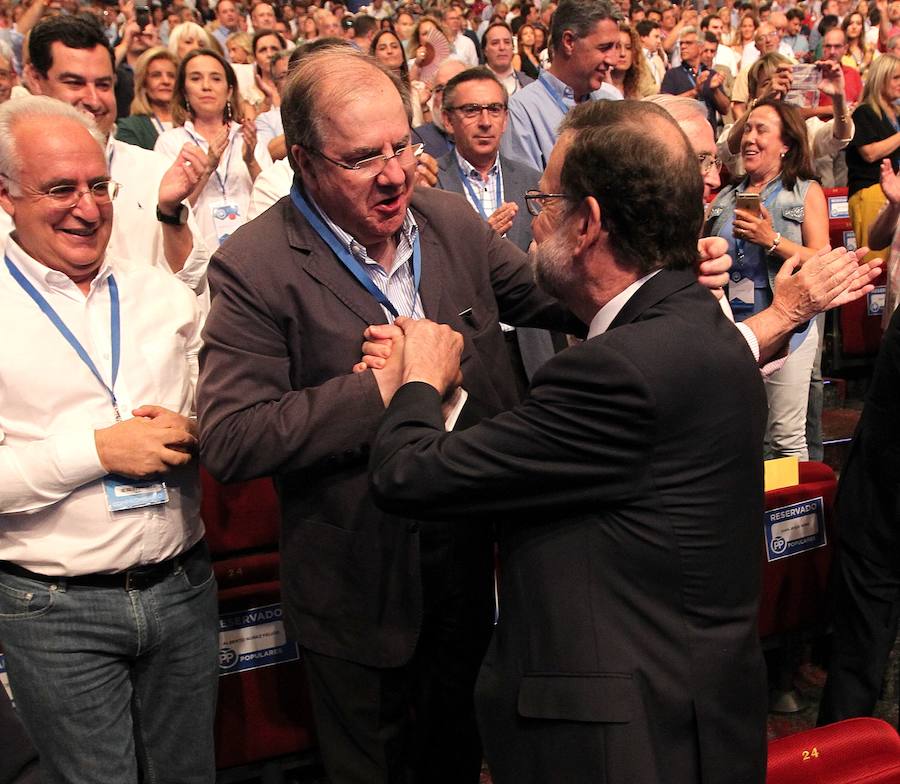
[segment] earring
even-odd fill
[[[224,120],[226,123],[230,123],[233,117],[233,112],[232,107],[230,101],[227,101],[224,111]]]
[[[194,117],[194,111],[186,97],[184,103],[184,108],[186,113],[192,118]]]

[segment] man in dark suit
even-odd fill
[[[604,782],[608,784],[759,784],[765,777],[766,686],[756,627],[762,504],[762,446],[767,407],[758,369],[744,340],[690,273],[702,216],[697,158],[669,116],[651,103],[594,101],[570,111],[542,182],[541,212],[534,222],[537,281],[590,325],[588,340],[555,356],[537,373],[523,405],[459,433],[444,433],[441,402],[452,404],[462,340],[449,326],[398,318],[394,326],[369,330],[373,338],[396,337],[389,360],[380,364],[379,387],[392,401],[378,431],[370,460],[371,482],[378,505],[395,513],[463,522],[464,531],[500,519],[500,619],[479,678],[476,701],[488,763],[497,784]]]
[[[365,327],[403,314],[447,322],[467,337],[463,360],[470,399],[459,418],[474,417],[475,401],[488,415],[513,406],[518,398],[498,321],[576,331],[580,322],[536,288],[521,250],[499,236],[459,197],[429,188],[411,195],[416,162],[407,115],[397,84],[368,57],[338,49],[324,49],[302,58],[285,89],[283,112],[287,147],[296,176],[293,192],[230,238],[216,253],[209,273],[214,296],[206,327],[199,406],[202,458],[212,474],[226,482],[273,474],[282,508],[281,579],[289,634],[302,645],[326,770],[333,784],[396,782],[475,784],[482,764],[471,695],[493,622],[492,532],[482,527],[466,531],[438,524],[423,532],[415,520],[384,514],[374,506],[367,489],[367,455],[384,403],[372,372],[354,374]]]
[[[541,174],[526,165],[499,155],[500,140],[507,121],[507,92],[497,77],[486,66],[467,70],[450,79],[445,88],[442,109],[444,127],[451,131],[456,146],[438,161],[438,187],[461,194],[492,228],[524,250],[528,249],[532,239],[530,218],[525,201],[525,193],[536,188]],[[565,347],[565,337],[540,330],[524,328],[510,331],[505,327],[504,334],[510,348],[513,365],[523,393],[535,371],[560,348]]]

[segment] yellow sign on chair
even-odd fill
[[[797,485],[799,484],[799,459],[795,456],[768,460],[764,462],[764,475],[765,491],[769,491]]]

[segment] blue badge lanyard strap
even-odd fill
[[[472,185],[469,178],[457,161],[458,171],[463,184],[482,218],[487,221],[489,216],[485,212],[482,202],[478,194]],[[496,205],[494,209],[499,209],[503,203],[502,180],[502,174],[498,164],[496,175],[496,184],[495,197]]]
[[[364,267],[343,244],[307,201],[295,183],[291,189],[290,195],[295,206],[322,240],[326,243],[342,264],[373,297],[396,318],[401,314],[368,275]],[[418,294],[421,277],[421,253],[419,236],[415,234],[413,246],[413,269],[415,290]]]
[[[111,384],[108,386],[85,348],[39,291],[33,285],[6,255],[5,262],[12,277],[30,297],[66,340],[107,392],[113,407],[117,421],[122,421],[114,390],[119,369],[121,346],[120,305],[117,285],[112,273],[108,278],[110,306],[111,354],[112,359]]]
[[[566,115],[570,108],[563,101],[561,97],[553,86],[548,81],[544,72],[542,71],[539,75],[538,79],[544,88],[551,97],[562,113]]]
[[[229,125],[229,134],[228,151],[226,159],[225,175],[224,180],[219,173],[218,167],[213,171],[223,196],[223,200],[227,200],[227,196],[226,187],[229,174],[230,163],[233,151],[234,144],[237,134],[232,134]],[[203,146],[201,140],[185,127],[185,131],[196,145],[202,148]],[[209,144],[207,144],[207,153],[208,155]]]
[[[683,62],[682,66],[684,71],[693,87],[697,87],[697,77],[699,75],[701,66],[698,67],[697,75],[694,74],[690,66]]]
[[[164,133],[166,129],[162,122],[154,112],[151,116],[152,117],[152,121],[158,129],[158,131],[160,134]]]
[[[783,184],[780,178],[779,178],[776,186],[763,202],[762,202],[766,209],[771,212],[771,208],[776,198],[783,188]],[[740,267],[743,267],[744,257],[745,259],[746,240],[743,238],[735,238],[735,247],[737,254],[737,260]],[[741,187],[735,191],[735,194],[743,191],[747,181],[745,180]]]

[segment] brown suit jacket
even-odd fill
[[[286,197],[237,232],[215,253],[208,273],[215,299],[205,328],[198,399],[202,460],[213,475],[226,482],[275,475],[282,507],[282,589],[289,631],[301,644],[320,653],[373,666],[394,667],[409,661],[416,643],[422,611],[418,522],[379,511],[368,494],[366,465],[369,448],[384,409],[373,374],[350,372],[359,360],[364,327],[386,321],[381,307],[338,261]],[[425,188],[413,198],[412,210],[420,231],[422,254],[421,297],[426,317],[448,324],[466,337],[462,365],[466,390],[489,414],[511,407],[517,398],[499,322],[574,332],[579,326],[557,303],[536,290],[525,253],[494,233],[460,196]]]

